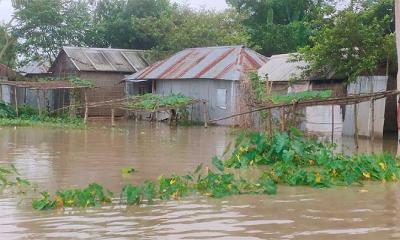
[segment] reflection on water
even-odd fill
[[[374,185],[346,188],[322,189],[279,187],[277,196],[235,196],[222,199],[190,198],[179,201],[159,202],[152,206],[130,207],[116,205],[90,209],[77,209],[61,211],[37,212],[31,209],[29,201],[24,201],[18,206],[16,198],[9,194],[0,194],[0,239],[39,239],[48,238],[71,239],[211,239],[396,239],[400,239],[400,212],[398,200],[400,192],[397,184],[375,184]],[[98,182],[117,193],[125,183],[130,182],[139,183],[146,179],[154,179],[161,174],[184,174],[193,169],[200,163],[210,165],[211,156],[222,154],[229,139],[226,128],[179,127],[171,128],[162,124],[136,123],[130,122],[118,129],[96,128],[85,130],[73,130],[30,128],[1,128],[0,133],[0,163],[15,163],[25,177],[37,182],[42,188],[52,192],[60,188],[75,186],[84,186],[92,182]],[[360,151],[370,151],[372,146],[375,150],[396,151],[396,139],[377,141],[372,145],[361,140]],[[128,166],[139,170],[129,179],[121,177],[121,168]],[[343,139],[343,144],[339,145],[351,148],[352,140]]]

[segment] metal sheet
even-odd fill
[[[262,55],[257,53],[250,49],[243,46],[223,46],[219,47],[211,47],[186,49],[177,53],[164,61],[156,63],[126,78],[126,80],[130,80],[169,79],[209,79],[232,80],[238,81],[243,79],[248,71],[257,69],[267,62],[268,58]]]
[[[144,51],[140,50],[119,49],[103,48],[91,48],[69,47],[63,47],[63,50],[72,61],[76,67],[80,71],[88,71],[119,72],[123,72],[130,73],[135,72],[144,68],[148,65],[143,56]]]

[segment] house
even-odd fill
[[[63,47],[49,70],[53,77],[63,78],[69,75],[73,75],[85,80],[90,80],[94,82],[95,87],[87,92],[88,100],[90,103],[101,102],[114,99],[121,99],[125,97],[125,93],[124,84],[121,83],[125,76],[140,71],[149,65],[144,56],[144,51],[140,50],[121,49],[101,48],[64,47]],[[89,117],[100,116],[110,116],[110,107],[98,107],[89,109]],[[64,93],[60,93],[54,98],[64,102]],[[117,111],[116,115],[122,116],[124,111]],[[61,106],[66,104],[56,104]]]
[[[41,78],[45,78],[49,76],[48,70],[49,70],[48,64],[45,63],[40,61],[32,61],[30,62],[29,62],[25,65],[17,69],[17,72],[23,76],[24,76],[27,78],[37,79]]]
[[[3,64],[0,64],[0,81],[16,81],[24,79],[25,78],[7,66]],[[0,86],[0,101],[2,101],[8,103],[12,103],[12,99],[14,99],[13,93],[13,89],[11,87],[7,86]]]
[[[334,96],[344,96],[351,94],[367,93],[385,91],[391,87],[387,87],[389,83],[387,76],[368,76],[370,77],[361,76],[353,83],[348,84],[345,79],[332,74],[323,77],[319,76],[306,77],[302,74],[304,69],[309,65],[303,61],[293,61],[290,53],[289,54],[273,55],[267,63],[258,70],[259,76],[268,80],[272,86],[271,94],[286,94],[292,92],[298,92],[312,90],[332,90]],[[332,129],[332,111],[334,119],[334,130],[335,134],[353,136],[355,131],[354,128],[354,106],[343,106],[336,105],[332,106],[318,106],[308,107],[303,110],[304,120],[301,127],[308,132],[331,133]],[[370,136],[370,122],[372,118],[369,111],[370,107],[368,102],[358,104],[358,125],[360,130],[359,135],[366,136]],[[383,135],[384,120],[386,103],[384,99],[375,101],[375,135],[379,136]]]
[[[245,80],[249,71],[255,71],[267,62],[267,57],[243,46],[219,46],[215,47],[193,48],[183,50],[164,60],[156,63],[126,78],[128,94],[139,94],[141,88],[151,88],[153,93],[161,95],[169,95],[173,93],[179,93],[194,98],[208,101],[208,111],[210,120],[231,115],[238,112],[238,100],[240,96],[239,88],[241,81]],[[192,119],[200,121],[203,119],[201,106],[194,106],[193,111],[190,108]],[[227,126],[235,123],[231,119],[219,123]]]

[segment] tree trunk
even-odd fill
[[[397,56],[398,60],[398,64],[397,83],[397,89],[399,92],[400,88],[400,70],[399,72],[400,66],[400,0],[395,0],[395,20],[396,38]],[[400,141],[400,127],[398,123],[398,137]],[[397,96],[398,108],[398,110],[400,106],[399,103],[399,96]],[[397,114],[398,118],[397,121],[399,124],[399,114]]]

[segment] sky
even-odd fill
[[[226,4],[225,0],[172,0],[170,1],[182,4],[186,4],[194,8],[198,9],[203,7],[208,9],[219,10],[223,10],[227,8],[227,4]],[[13,10],[11,3],[11,0],[0,0],[0,21],[2,22],[6,22],[10,20]]]

